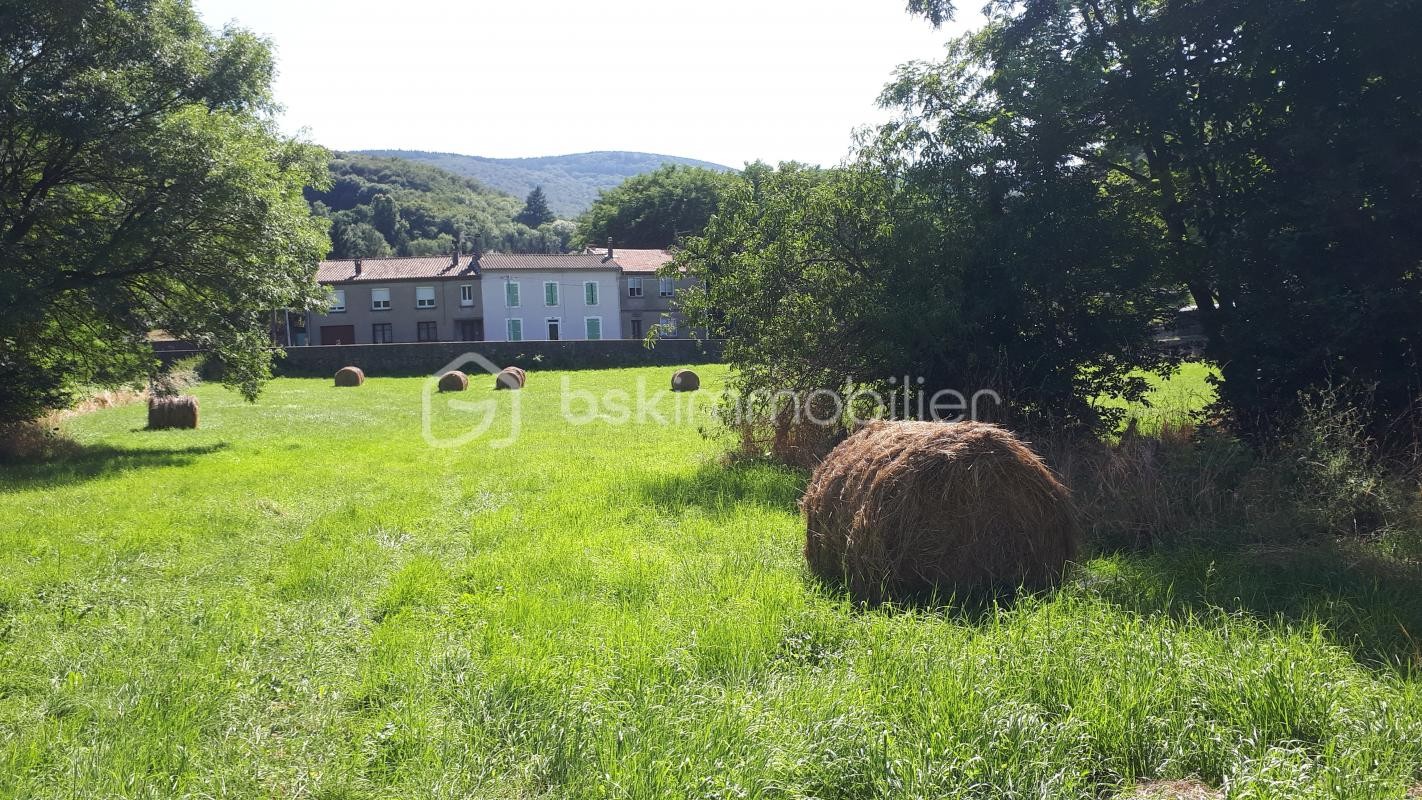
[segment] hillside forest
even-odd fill
[[[462,234],[463,250],[473,250],[476,235],[484,249],[511,252],[567,252],[575,235],[575,223],[545,216],[526,217],[524,202],[467,178],[427,165],[403,159],[332,153],[329,167],[331,180],[328,188],[307,187],[304,192],[314,215],[330,221],[331,258],[415,256],[451,253],[457,233]],[[548,220],[534,227],[518,222],[515,218]]]

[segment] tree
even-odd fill
[[[585,244],[602,244],[610,238],[621,246],[636,248],[666,248],[686,236],[699,235],[717,209],[720,196],[729,179],[728,174],[703,168],[677,165],[665,165],[652,172],[631,177],[615,188],[601,193],[591,207],[579,220],[579,238]]]
[[[324,150],[277,134],[270,95],[273,61],[268,44],[243,30],[208,31],[185,0],[136,0],[124,3],[7,2],[0,11],[0,153],[0,385],[7,386],[0,415],[31,415],[61,400],[66,384],[135,378],[153,367],[148,332],[159,328],[208,348],[225,365],[224,380],[253,398],[270,372],[271,352],[265,326],[272,309],[316,307],[323,295],[312,279],[315,263],[329,247],[322,221],[312,217],[300,189],[326,183]]]
[[[892,98],[929,123],[966,116],[1025,147],[1056,147],[1070,159],[1100,167],[1099,185],[1131,194],[1153,224],[1164,276],[1194,301],[1208,337],[1207,354],[1222,366],[1221,404],[1243,429],[1266,435],[1296,417],[1300,393],[1345,380],[1369,388],[1380,419],[1422,421],[1422,278],[1422,153],[1416,146],[1416,131],[1422,128],[1422,61],[1404,56],[1422,35],[1422,17],[1414,4],[1256,2],[1252,0],[1037,0],[991,5],[987,27],[963,42],[949,64],[906,71]],[[932,0],[914,0],[913,8],[941,20],[944,9]]]
[[[513,220],[530,228],[537,228],[546,223],[552,222],[556,217],[549,208],[541,186],[536,186],[528,195],[523,209]]]
[[[394,252],[386,239],[376,227],[368,223],[357,222],[349,224],[339,223],[332,228],[332,251],[335,258],[341,259],[389,257]]]
[[[1130,370],[1159,364],[1160,356],[1136,346],[1174,298],[1154,288],[1148,243],[1131,208],[1098,191],[1089,174],[1060,174],[1027,152],[1000,153],[1017,167],[986,172],[954,152],[917,147],[905,152],[895,136],[865,150],[854,164],[836,170],[754,164],[730,184],[703,235],[689,239],[671,269],[687,268],[703,285],[683,293],[681,302],[691,324],[726,340],[726,358],[736,367],[738,388],[744,393],[838,389],[850,382],[888,392],[907,375],[926,396],[948,389],[967,395],[991,389],[1005,400],[998,417],[1020,426],[1100,425],[1112,421],[1093,404],[1101,393],[1137,398],[1146,387]],[[966,153],[999,146],[965,129],[958,140]],[[897,415],[919,416],[920,408],[898,409]]]
[[[401,218],[398,203],[388,194],[382,192],[374,196],[371,204],[372,224],[390,246],[399,251],[407,250],[409,245],[408,226]]]

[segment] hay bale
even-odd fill
[[[524,388],[526,381],[526,372],[522,369],[515,366],[507,367],[500,371],[496,377],[496,390],[518,390]]]
[[[454,392],[465,391],[468,387],[469,382],[466,374],[457,370],[452,370],[443,374],[438,381],[438,389],[442,392]]]
[[[360,368],[353,366],[347,366],[340,369],[335,375],[335,385],[338,387],[356,387],[362,385],[366,379],[363,372]]]
[[[148,407],[148,426],[149,430],[174,429],[194,429],[198,427],[199,406],[197,398],[193,396],[154,396],[149,398]]]
[[[1054,584],[1075,552],[1078,530],[1068,491],[1029,448],[1005,429],[984,423],[882,422],[873,422],[835,447],[815,471],[800,504],[808,527],[805,554],[812,572],[825,579],[843,584],[855,598],[871,602],[922,597],[936,591],[941,597],[1010,591],[1020,586],[1035,590]]]
[[[686,369],[676,370],[671,379],[671,388],[673,392],[689,392],[699,390],[700,386],[699,376],[695,372]]]

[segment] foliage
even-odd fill
[[[433,166],[397,158],[382,158],[353,154],[337,154],[331,161],[332,182],[327,189],[307,187],[306,196],[316,214],[329,220],[332,241],[331,258],[435,255],[452,253],[456,234],[462,236],[463,250],[471,253],[478,240],[486,250],[513,252],[566,252],[572,241],[571,223],[551,221],[530,227],[514,220],[520,211],[518,201],[467,178],[456,176]]]
[[[1421,576],[1358,545],[1124,552],[1086,560],[1058,593],[976,613],[952,607],[861,610],[806,580],[799,499],[805,476],[766,464],[721,467],[690,413],[677,424],[567,424],[557,398],[563,381],[598,398],[666,384],[666,368],[543,373],[523,393],[484,393],[499,404],[522,403],[523,436],[515,447],[431,450],[411,428],[425,379],[381,379],[339,396],[328,379],[274,381],[256,407],[208,385],[197,386],[205,424],[195,431],[141,432],[142,406],[102,410],[66,424],[83,451],[61,462],[0,468],[0,797],[260,797],[304,792],[314,797],[561,797],[722,797],[1028,797],[1046,800],[1129,796],[1140,781],[1191,778],[1263,798],[1401,798],[1422,777]],[[434,429],[457,432],[470,415],[435,403]],[[702,393],[718,392],[727,372],[706,366]]]
[[[1422,35],[1422,17],[1415,3],[1313,3],[1193,0],[1036,0],[1026,3],[994,2],[985,29],[958,42],[947,64],[907,68],[886,99],[902,106],[914,125],[957,131],[971,124],[1020,149],[1052,152],[1062,170],[1095,167],[1097,188],[1130,196],[1154,229],[1164,280],[1182,288],[1199,308],[1209,341],[1207,354],[1222,365],[1221,403],[1243,429],[1284,431],[1300,412],[1299,394],[1340,380],[1371,387],[1381,421],[1421,411],[1422,367],[1417,320],[1422,317],[1422,227],[1422,152],[1416,148],[1416,132],[1422,125],[1422,61],[1404,55]],[[910,7],[940,22],[947,8],[932,0],[914,0]],[[986,169],[1002,162],[979,158]]]
[[[323,150],[278,134],[270,113],[273,60],[268,44],[242,29],[209,33],[186,0],[136,0],[124,3],[7,3],[0,7],[0,137],[0,385],[5,387],[0,416],[29,416],[62,400],[67,386],[140,377],[154,367],[146,337],[155,328],[195,342],[225,363],[225,380],[253,398],[270,371],[271,352],[264,322],[269,309],[314,307],[322,298],[310,275],[328,245],[320,224],[311,219],[300,187],[326,182]]]
[[[363,155],[401,158],[435,166],[454,174],[472,178],[493,189],[517,197],[523,197],[536,186],[544,188],[551,210],[561,217],[572,218],[584,213],[596,199],[599,192],[615,188],[629,178],[655,170],[663,165],[676,164],[718,171],[729,171],[727,167],[714,163],[673,156],[623,151],[604,151],[554,156],[519,158],[497,158],[408,150],[360,150]]]
[[[555,219],[554,214],[550,211],[541,186],[536,186],[528,194],[522,211],[515,217],[515,221],[531,228],[536,228]]]
[[[822,170],[787,164],[775,169],[756,163],[730,185],[703,236],[691,238],[675,263],[702,280],[703,286],[683,293],[682,304],[693,326],[727,338],[726,356],[739,372],[738,388],[745,393],[834,389],[853,383],[890,391],[907,377],[924,393],[996,391],[1003,399],[1003,419],[1023,426],[1108,425],[1116,414],[1092,402],[1102,394],[1136,398],[1147,386],[1130,369],[1155,363],[1160,358],[1138,346],[1150,323],[1174,303],[1172,296],[1153,287],[1148,239],[1121,199],[1096,189],[1089,176],[1056,169],[1030,153],[1004,153],[1002,167],[986,172],[954,152],[919,149],[909,161],[894,142],[844,169]],[[973,152],[1000,146],[980,139],[966,143]],[[921,409],[900,407],[890,413],[918,417]]]
[[[617,187],[600,192],[592,206],[579,220],[578,236],[582,244],[600,246],[610,239],[618,246],[632,248],[667,248],[686,236],[700,234],[717,208],[721,192],[731,178],[728,173],[704,168],[678,165],[665,165],[652,172],[631,177]]]

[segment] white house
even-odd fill
[[[621,270],[617,262],[602,254],[507,254],[489,252],[479,258],[484,338],[490,341],[565,340],[620,339],[622,335],[618,280]]]

